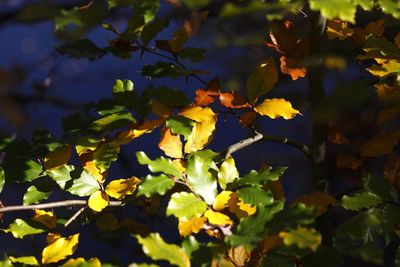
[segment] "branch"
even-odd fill
[[[229,157],[231,154],[255,143],[263,139],[263,135],[261,133],[257,132],[256,131],[256,135],[252,137],[242,140],[234,144],[229,146],[226,151],[225,158],[225,159]]]
[[[64,227],[67,227],[75,220],[86,210],[87,206],[85,206],[81,208],[64,224]]]
[[[24,205],[8,206],[1,208],[0,209],[0,213],[14,211],[28,210],[39,209],[46,209],[59,207],[78,206],[86,206],[87,204],[87,200],[64,200],[66,201],[61,201],[45,203],[33,205]],[[108,206],[122,206],[124,202],[120,201],[110,201]]]

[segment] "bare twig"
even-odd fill
[[[86,200],[64,200],[66,201],[61,201],[45,203],[33,205],[24,205],[8,206],[1,208],[0,209],[0,213],[15,211],[27,210],[40,209],[46,209],[59,207],[78,206],[84,206],[88,205]],[[122,206],[124,202],[120,201],[110,201],[108,206]]]
[[[253,144],[261,140],[262,140],[263,136],[261,133],[257,132],[256,131],[256,135],[252,137],[242,140],[232,145],[230,145],[226,151],[225,158],[227,158],[233,153],[244,148]]]
[[[85,206],[81,208],[75,213],[74,214],[64,225],[66,227],[67,227],[75,220],[86,210],[87,206]]]

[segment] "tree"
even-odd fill
[[[55,32],[65,42],[54,49],[63,56],[94,61],[110,54],[123,59],[142,56],[145,63],[140,73],[149,79],[168,78],[139,89],[130,79],[116,79],[112,87],[112,97],[89,103],[79,111],[62,119],[63,135],[55,136],[47,130],[37,130],[29,141],[4,134],[0,140],[0,189],[5,196],[17,187],[24,191],[20,205],[3,204],[0,211],[4,219],[2,236],[13,237],[16,242],[32,242],[34,248],[21,254],[8,248],[1,263],[5,266],[121,266],[126,259],[111,259],[110,255],[83,255],[79,253],[82,234],[95,228],[96,238],[109,243],[128,238],[138,252],[128,259],[132,266],[288,266],[338,266],[342,264],[400,266],[399,233],[400,216],[398,175],[400,168],[397,144],[400,137],[398,118],[399,113],[400,37],[400,7],[396,0],[198,1],[187,0],[162,2],[155,0],[118,1],[110,0],[57,6],[42,3],[24,6],[19,10],[4,14],[1,21],[12,19],[30,23],[40,20],[54,20]],[[253,67],[236,62],[247,74],[242,90],[233,91],[215,74],[195,67],[204,61],[206,49],[190,46],[190,40],[207,21],[226,21],[251,33],[249,25],[239,19],[253,18],[261,15],[269,33],[268,41],[245,35],[239,42],[256,40],[257,46],[266,48],[274,55],[257,54],[258,63]],[[280,178],[292,166],[250,166],[250,172],[242,171],[235,155],[266,142],[291,147],[309,161],[308,194],[287,200]],[[312,120],[312,137],[309,145],[288,137],[266,134],[261,123],[282,120],[286,123],[303,114]],[[123,149],[134,143],[140,144],[147,134],[160,135],[158,144],[135,151],[136,159],[127,158],[149,168],[147,175],[140,177],[134,172],[123,177],[115,177],[112,166],[123,160]],[[231,122],[238,130],[245,129],[249,135],[218,150],[209,148],[215,135]],[[290,100],[274,92],[280,84],[297,84],[307,82],[308,94],[304,102],[294,97]],[[191,80],[200,85],[192,99],[183,91],[166,86],[168,79]],[[358,77],[332,90],[326,79],[329,75],[344,76],[354,65],[358,66]],[[85,36],[89,30],[100,25],[114,37],[104,47]],[[126,27],[119,28],[112,20],[120,12],[129,15]],[[160,38],[176,20],[181,23],[168,38]],[[163,155],[151,156],[157,146]],[[160,226],[145,224],[156,221]]]

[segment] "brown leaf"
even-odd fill
[[[333,19],[335,20],[328,20],[327,23],[326,28],[327,26],[326,34],[327,32],[328,39],[332,40],[335,39],[343,40],[353,35],[353,31],[349,26],[347,22],[344,22],[338,19]]]
[[[372,22],[368,23],[368,24],[365,28],[365,30],[367,34],[371,34],[377,37],[381,36],[384,32],[385,28],[384,27],[385,20],[383,19],[379,19],[379,20]]]
[[[212,90],[198,89],[195,93],[195,104],[201,106],[205,106],[212,103],[216,100],[219,95],[219,92],[216,92]]]
[[[69,160],[71,155],[71,148],[68,144],[67,146],[63,146],[58,148],[54,151],[51,151],[47,153],[44,159],[44,166],[46,170],[48,170],[56,168],[68,163]]]
[[[251,110],[244,113],[240,116],[240,121],[239,121],[241,126],[244,127],[250,124],[256,119],[257,113],[255,111]]]
[[[361,149],[361,156],[364,157],[378,157],[391,153],[393,150],[395,145],[397,144],[400,137],[400,131],[395,131],[397,132],[385,133],[381,133],[377,135],[373,138],[369,140],[365,143]]]
[[[296,47],[296,36],[293,23],[288,20],[283,20],[281,21],[275,20],[270,23],[270,37],[273,43],[267,43],[267,46],[271,47],[277,51],[284,54],[289,54],[293,53]]]
[[[225,93],[220,93],[219,98],[220,101],[223,106],[231,108],[240,108],[251,107],[251,106],[242,95],[235,91],[231,92]]]
[[[362,165],[362,161],[359,159],[351,155],[347,154],[340,154],[337,158],[336,164],[338,169],[350,169],[355,170],[359,169]]]
[[[400,89],[397,85],[395,81],[393,86],[391,86],[385,83],[379,83],[375,84],[375,91],[380,99],[385,102],[388,103],[400,103]]]
[[[298,60],[293,59],[283,56],[281,57],[280,58],[281,68],[281,72],[285,74],[287,74],[291,76],[292,80],[297,80],[298,78],[305,77],[307,70]]]
[[[388,180],[389,180],[391,184],[395,184],[398,179],[400,172],[400,157],[397,153],[393,152],[390,156],[388,160],[386,162],[384,168],[384,177]]]
[[[332,143],[339,144],[343,144],[350,145],[350,143],[349,141],[343,134],[337,126],[329,126],[328,130],[327,131],[328,138]]]
[[[391,107],[386,108],[382,110],[381,110],[378,116],[377,122],[378,124],[387,122],[395,118],[400,112],[400,106],[393,106]]]
[[[250,251],[249,251],[244,248],[244,246],[239,246],[237,247],[228,249],[228,253],[227,254],[228,256],[235,265],[235,266],[239,267],[247,265],[246,264],[249,260],[251,255]]]
[[[303,196],[295,200],[293,204],[298,203],[302,203],[306,205],[307,206],[315,207],[317,210],[317,214],[318,216],[326,212],[328,207],[333,204],[336,203],[336,199],[327,193],[325,192],[319,191],[315,191],[311,193],[311,194]]]

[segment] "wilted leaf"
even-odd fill
[[[42,263],[45,264],[54,263],[64,259],[68,256],[73,254],[77,248],[79,236],[79,232],[78,234],[72,235],[68,237],[61,237],[57,239],[46,247],[44,249],[42,252]]]
[[[158,145],[161,150],[163,150],[166,155],[173,158],[182,158],[183,155],[182,150],[183,146],[179,135],[176,135],[172,133],[171,129],[167,128],[163,128],[161,131],[161,139]]]
[[[310,228],[311,229],[300,227],[295,230],[291,230],[287,232],[280,232],[279,235],[283,240],[284,244],[288,246],[292,245],[296,245],[301,249],[305,248],[309,248],[314,251],[316,251],[319,245],[321,244],[322,238],[321,234],[319,233],[314,229]]]
[[[208,219],[209,223],[217,225],[229,225],[233,224],[233,221],[226,215],[222,213],[213,211],[211,210],[207,210],[204,214],[204,216]]]
[[[131,178],[127,179],[120,179],[111,181],[107,186],[105,190],[105,191],[108,195],[112,197],[120,200],[124,199],[126,195],[131,195],[135,191],[137,186],[140,182],[140,181],[137,177],[133,176]]]
[[[175,182],[169,177],[163,174],[162,174],[158,176],[147,175],[142,183],[140,183],[137,194],[137,196],[141,196],[143,195],[149,198],[156,194],[163,195],[170,189],[175,185]]]
[[[95,192],[89,197],[88,204],[88,206],[93,210],[97,212],[99,212],[103,210],[104,208],[108,206],[109,198],[106,192],[100,190]]]
[[[302,114],[297,110],[292,108],[292,107],[291,103],[283,99],[279,99],[276,98],[272,99],[266,99],[260,104],[254,108],[255,111],[261,115],[270,117],[270,118],[274,119],[280,117],[282,117],[287,120],[291,119],[297,115],[298,114]]]
[[[187,221],[181,221],[180,219],[178,226],[179,233],[181,236],[185,236],[189,235],[193,233],[198,233],[203,227],[207,219],[204,217],[193,216],[192,218]]]
[[[235,266],[242,267],[240,266],[245,266],[246,264],[250,259],[251,253],[242,246],[236,246],[238,247],[230,248],[228,251],[228,255],[231,260],[235,265]]]
[[[32,220],[40,223],[46,226],[50,229],[52,229],[56,227],[57,221],[57,217],[51,212],[47,212],[43,210],[35,210],[35,214]]]
[[[280,59],[280,64],[281,72],[285,74],[287,74],[291,76],[292,80],[297,80],[298,78],[305,77],[307,73],[307,70],[298,60],[286,57],[287,56],[281,56]]]
[[[278,74],[274,59],[272,57],[258,64],[255,70],[251,74],[247,80],[247,95],[250,101],[254,102],[262,95],[271,90],[278,80]]]
[[[397,144],[400,137],[400,131],[396,131],[398,132],[385,133],[381,133],[377,135],[373,138],[369,140],[365,143],[361,149],[361,156],[364,157],[379,157],[390,153],[393,149],[396,144]]]
[[[166,243],[158,233],[151,233],[150,235],[144,238],[136,234],[135,237],[142,246],[143,252],[153,260],[163,260],[167,261],[171,264],[181,267],[190,267],[190,260],[187,254],[183,250],[183,249],[178,246],[174,244],[170,244]]]
[[[188,220],[195,216],[201,216],[205,211],[207,207],[206,203],[205,203],[200,199],[191,193],[182,192],[172,194],[171,198],[168,204],[166,212],[167,216],[172,215],[176,217],[180,220]]]
[[[222,189],[225,190],[227,184],[232,183],[235,179],[239,177],[239,174],[236,168],[234,159],[231,157],[229,157],[221,164],[220,169],[218,175],[218,182]]]

